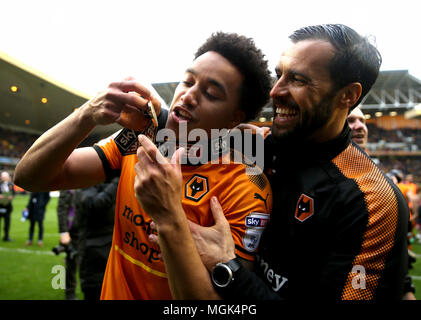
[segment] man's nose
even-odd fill
[[[364,127],[364,125],[362,121],[358,120],[357,119],[354,123],[354,126],[355,130],[362,130]]]
[[[198,100],[197,93],[198,95],[198,90],[197,86],[192,86],[185,91],[181,97],[182,103],[189,106],[196,107],[198,104]]]
[[[288,95],[289,92],[287,84],[284,78],[285,77],[280,77],[275,83],[270,92],[270,96],[273,98]]]

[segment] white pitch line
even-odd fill
[[[9,252],[14,252],[28,254],[48,255],[55,255],[54,253],[50,251],[34,250],[25,249],[19,248],[8,248],[0,247],[0,251]]]

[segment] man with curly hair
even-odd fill
[[[208,200],[216,195],[226,211],[237,247],[236,253],[245,264],[252,262],[258,243],[271,209],[272,198],[270,185],[261,171],[251,174],[246,171],[253,166],[249,163],[232,161],[232,155],[239,151],[226,148],[221,137],[209,140],[198,149],[192,149],[197,145],[186,140],[184,146],[173,153],[173,159],[178,159],[183,150],[189,155],[198,155],[203,160],[216,159],[218,163],[207,161],[193,164],[192,157],[185,157],[187,162],[182,164],[179,178],[184,187],[182,193],[169,193],[157,199],[155,195],[157,188],[173,185],[171,179],[141,191],[142,173],[149,175],[166,175],[166,171],[160,172],[161,164],[168,162],[151,141],[137,131],[127,128],[93,147],[74,149],[95,126],[116,122],[122,124],[123,111],[127,109],[146,109],[149,101],[159,110],[158,102],[145,87],[131,79],[110,84],[107,90],[99,94],[39,138],[23,157],[15,171],[15,182],[27,190],[55,190],[80,188],[99,183],[118,174],[120,178],[116,203],[115,225],[112,246],[103,283],[101,299],[168,299],[188,296],[179,294],[175,290],[172,265],[166,265],[159,259],[159,248],[148,239],[152,233],[151,218],[161,219],[154,215],[154,206],[168,207],[169,203],[175,199],[178,210],[165,218],[173,219],[175,226],[181,218],[184,228],[170,243],[182,251],[182,256],[200,263],[200,270],[206,270],[199,257],[186,227],[187,219],[206,226],[214,224]],[[271,83],[271,79],[264,56],[251,39],[235,34],[218,32],[210,37],[198,51],[193,62],[186,70],[177,88],[169,111],[162,109],[157,120],[161,128],[165,125],[165,133],[174,133],[176,144],[192,132],[210,134],[213,129],[231,129],[240,123],[254,118],[267,101]],[[208,276],[200,285],[203,299],[217,297]],[[252,222],[259,220],[263,223],[255,227]],[[135,198],[142,199],[142,206]],[[193,268],[184,272],[195,272]],[[154,151],[146,154],[145,149]],[[136,164],[145,163],[143,168]]]

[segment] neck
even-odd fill
[[[322,143],[333,139],[340,135],[342,131],[345,124],[347,118],[347,114],[344,110],[336,109],[336,112],[334,112],[328,122],[321,128],[317,130],[310,136],[308,138],[309,141],[317,143]]]

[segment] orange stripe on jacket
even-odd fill
[[[341,298],[345,300],[356,299],[372,299],[384,269],[387,254],[392,249],[398,220],[398,203],[393,189],[382,174],[379,168],[376,167],[367,156],[363,155],[358,149],[351,144],[346,150],[332,161],[346,177],[355,181],[360,189],[363,193],[368,212],[368,223],[363,238],[362,246],[360,252],[355,258],[353,263],[353,267],[363,266],[365,271],[365,289],[360,286],[355,284],[357,273],[352,271],[348,274]],[[382,197],[379,197],[378,190],[382,190]],[[355,162],[358,157],[361,161]]]

